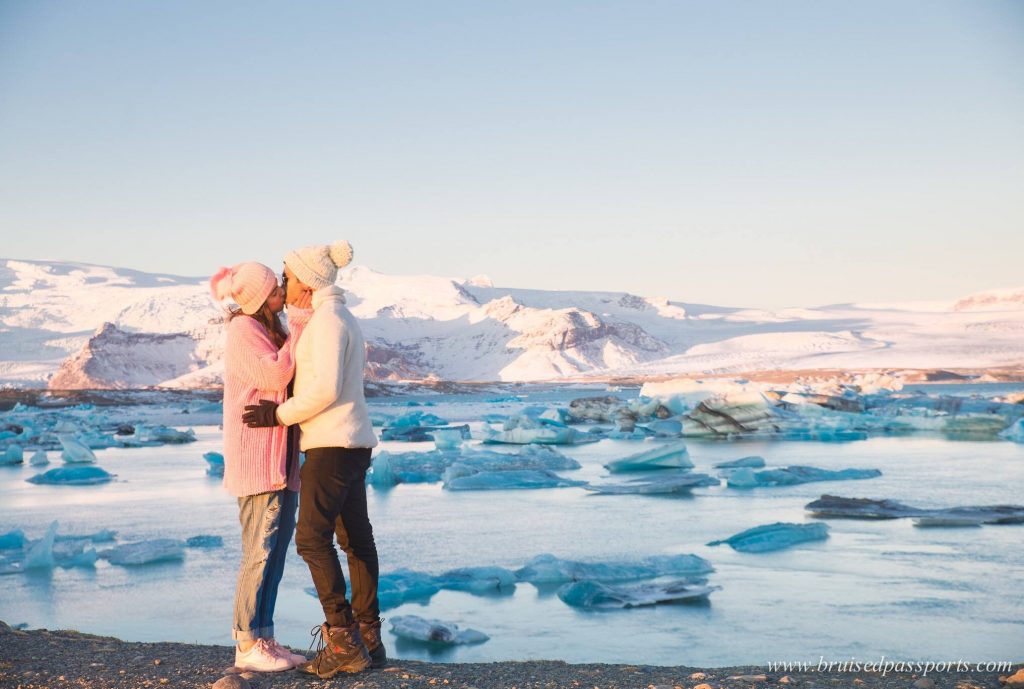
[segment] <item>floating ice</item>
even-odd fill
[[[659,444],[643,452],[610,462],[603,466],[613,473],[644,471],[654,469],[669,469],[690,468],[694,466],[689,457],[686,444],[682,442]]]
[[[27,479],[29,483],[51,485],[88,485],[101,484],[114,480],[115,476],[96,466],[67,466],[52,469]]]
[[[223,538],[218,535],[197,535],[187,539],[185,545],[190,548],[217,548],[223,546]]]
[[[695,474],[687,472],[682,472],[668,476],[662,475],[634,479],[625,483],[613,484],[592,484],[585,486],[586,490],[601,494],[619,495],[628,494],[636,494],[645,495],[690,493],[693,488],[720,485],[720,480],[705,474]]]
[[[464,439],[462,428],[443,428],[435,430],[431,434],[434,439],[436,449],[441,450],[450,450],[457,449],[461,446]]]
[[[83,535],[65,534],[58,534],[57,539],[58,542],[64,541],[99,542],[107,542],[115,540],[116,535],[116,531],[108,529],[104,529],[95,533]]]
[[[0,464],[5,465],[11,465],[22,464],[24,460],[24,452],[22,447],[17,444],[12,444],[7,446],[4,452],[0,457]]]
[[[999,434],[1002,438],[1019,443],[1024,443],[1024,419],[1018,419],[1014,424]]]
[[[738,459],[715,464],[714,467],[720,469],[747,468],[762,468],[766,465],[764,458],[759,456],[746,456]]]
[[[32,466],[44,466],[49,464],[47,453],[43,450],[39,449],[30,457],[29,464]]]
[[[681,437],[683,430],[683,423],[676,419],[666,419],[654,421],[647,425],[647,428],[654,433],[655,437],[666,438]]]
[[[653,556],[633,561],[617,561],[602,563],[592,563],[564,560],[549,554],[544,554],[533,558],[527,565],[515,571],[517,580],[536,584],[586,580],[599,581],[616,581],[653,578],[661,576],[700,578],[714,571],[710,563],[701,557],[690,554]]]
[[[504,589],[514,589],[516,584],[516,577],[514,572],[500,567],[466,567],[446,571],[437,578],[437,583],[444,589],[480,593]]]
[[[582,481],[566,479],[548,470],[504,470],[502,471],[482,471],[445,480],[444,488],[452,491],[473,490],[539,489],[548,488],[584,486],[586,482]]]
[[[161,425],[150,427],[141,425],[136,427],[135,432],[135,439],[142,442],[153,442],[173,444],[182,444],[196,441],[194,430],[190,428],[185,431],[181,431],[165,426]]]
[[[600,439],[567,426],[563,423],[546,418],[519,415],[506,418],[502,431],[498,431],[488,426],[483,427],[483,442],[493,444],[563,444],[568,445],[589,442],[595,442]]]
[[[91,449],[74,437],[69,435],[59,435],[58,439],[63,449],[62,457],[66,463],[94,463],[97,459]]]
[[[99,553],[99,557],[107,560],[112,564],[127,566],[143,565],[167,561],[179,561],[184,559],[185,555],[184,549],[185,545],[182,541],[171,539],[156,539],[120,545],[114,548],[105,550]]]
[[[966,517],[920,517],[913,520],[913,526],[925,528],[948,527],[959,528],[966,527],[981,527],[984,523],[981,519]]]
[[[208,463],[207,475],[214,476],[223,476],[224,472],[224,456],[220,453],[211,451],[203,454],[203,458]]]
[[[997,437],[1009,427],[1008,420],[1001,416],[991,414],[989,415],[967,415],[952,417],[947,419],[942,429],[944,435],[955,438],[978,438]]]
[[[828,481],[869,479],[881,476],[881,471],[874,469],[858,469],[852,468],[840,470],[829,470],[806,466],[791,466],[774,469],[768,469],[756,472],[748,468],[738,469],[726,476],[728,486],[734,488],[745,488],[795,485],[813,482]]]
[[[816,517],[824,518],[875,519],[893,519],[909,517],[934,520],[938,519],[971,520],[985,524],[1024,524],[1024,506],[1015,505],[965,506],[960,507],[933,509],[925,509],[908,506],[892,500],[878,500],[863,498],[848,498],[826,494],[804,507]],[[925,523],[921,526],[927,526],[932,524]]]
[[[463,448],[459,450],[398,453],[380,452],[373,460],[373,468],[367,478],[375,487],[387,487],[402,483],[433,483],[444,479],[465,476],[483,471],[525,470],[545,470],[554,471],[578,469],[580,464],[548,446],[523,446],[515,453],[509,453]],[[456,464],[460,465],[456,471],[447,471]]]
[[[401,569],[390,573],[379,575],[378,592],[379,605],[382,610],[396,607],[410,601],[424,601],[428,600],[441,589],[434,577],[428,574],[405,569]]]
[[[485,634],[473,629],[462,630],[456,624],[435,619],[427,619],[412,615],[394,617],[390,619],[391,629],[396,636],[409,640],[435,644],[454,645],[475,644],[485,642],[490,638]]]
[[[0,550],[17,549],[21,549],[26,542],[25,533],[20,529],[16,529],[0,535]]]
[[[755,553],[781,550],[800,543],[828,539],[828,526],[821,522],[815,522],[804,524],[798,524],[777,522],[772,524],[757,526],[734,535],[726,539],[709,542],[707,546],[715,546],[723,544],[728,544],[735,550],[742,552]]]
[[[24,560],[23,569],[27,570],[38,569],[51,569],[55,566],[56,562],[53,551],[55,542],[58,525],[58,521],[53,521],[48,528],[46,533],[43,538],[30,544],[27,550]]]
[[[610,585],[594,581],[586,580],[566,584],[557,592],[560,600],[573,607],[591,609],[612,609],[654,605],[660,603],[694,602],[707,599],[710,593],[722,587],[697,584],[686,581],[672,581],[661,583],[656,582],[626,585]]]

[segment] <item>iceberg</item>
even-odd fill
[[[676,419],[665,419],[654,421],[647,425],[648,429],[653,432],[654,436],[660,438],[677,438],[681,436],[683,432],[683,423]]]
[[[472,490],[541,489],[545,488],[574,487],[586,485],[585,481],[566,479],[548,470],[528,470],[483,471],[448,479],[444,483],[444,488],[451,491]]]
[[[16,529],[0,535],[0,550],[18,549],[22,549],[26,542],[25,533],[20,529]]]
[[[514,589],[516,585],[516,578],[515,573],[507,569],[498,567],[466,567],[447,571],[435,579],[442,589],[482,593],[505,589]]]
[[[617,421],[623,410],[627,409],[627,405],[622,399],[612,396],[579,398],[572,400],[569,405],[568,414],[574,419],[580,421],[592,421],[608,423]]]
[[[142,442],[153,442],[171,444],[181,444],[194,442],[196,440],[194,431],[190,428],[185,431],[181,431],[161,425],[150,427],[141,425],[136,427],[135,432],[135,440]]]
[[[434,577],[428,574],[405,569],[401,569],[391,573],[379,575],[378,592],[379,605],[382,610],[393,608],[411,601],[427,601],[435,594],[441,590]],[[312,594],[316,596],[315,589]]]
[[[22,464],[24,460],[24,452],[22,447],[17,444],[12,444],[7,446],[4,452],[0,457],[0,465],[13,465]]]
[[[677,475],[667,476],[662,475],[640,478],[617,484],[592,484],[585,486],[586,490],[599,494],[618,495],[630,494],[649,495],[690,493],[693,488],[715,486],[720,485],[720,480],[705,474],[694,474],[687,472],[681,472]]]
[[[35,452],[30,458],[29,463],[32,466],[44,466],[49,464],[47,453],[41,449]]]
[[[643,452],[610,462],[604,465],[606,469],[613,473],[640,471],[655,469],[671,469],[690,468],[694,466],[689,457],[686,444],[682,442],[660,444]]]
[[[69,435],[59,435],[58,439],[63,449],[62,457],[66,463],[94,463],[97,459],[91,449],[74,437]]]
[[[738,459],[715,464],[713,468],[723,469],[746,468],[763,468],[766,464],[764,458],[759,456],[746,456]]]
[[[55,566],[56,562],[53,550],[55,542],[58,525],[58,521],[53,521],[48,528],[44,537],[28,546],[23,565],[23,570],[42,569],[51,569]]]
[[[114,480],[115,476],[98,467],[92,466],[65,466],[67,467],[54,468],[25,480],[31,483],[45,485],[92,485],[106,483]]]
[[[915,518],[928,520],[920,526],[951,525],[937,523],[933,520],[957,520],[962,522],[969,520],[984,524],[1024,524],[1024,506],[1018,505],[965,506],[949,508],[925,509],[908,506],[892,500],[878,500],[863,498],[848,498],[826,494],[805,506],[812,515],[819,518],[878,519]]]
[[[186,547],[193,548],[214,548],[223,547],[223,538],[218,535],[197,535],[187,539],[185,543]]]
[[[874,469],[857,469],[829,470],[806,466],[792,466],[774,469],[768,469],[756,472],[748,468],[738,469],[725,476],[728,486],[734,488],[746,488],[795,485],[813,482],[847,480],[860,480],[873,478],[881,476],[881,471]]]
[[[828,538],[828,526],[821,522],[802,524],[776,522],[772,524],[754,527],[734,535],[726,539],[711,541],[706,545],[713,546],[728,544],[736,551],[750,553],[757,553],[781,550],[797,544],[812,541],[824,540]]]
[[[373,468],[368,477],[369,482],[376,487],[389,487],[401,483],[431,483],[485,471],[526,470],[539,470],[560,471],[580,468],[580,464],[549,446],[522,446],[516,453],[510,453],[462,448],[458,450],[398,453],[380,452],[373,460]]]
[[[666,603],[698,602],[706,600],[711,593],[722,587],[697,584],[686,581],[672,581],[661,583],[656,582],[626,585],[610,585],[594,581],[586,580],[567,584],[560,588],[557,595],[564,602],[572,607],[590,609],[607,609],[628,608]]]
[[[207,475],[222,477],[224,473],[224,456],[220,453],[211,451],[203,454],[203,458],[208,463],[207,471]]]
[[[390,619],[391,629],[396,636],[408,640],[434,644],[454,645],[475,644],[485,642],[490,638],[485,634],[473,629],[462,630],[456,624],[435,619],[427,619],[412,615],[394,617]]]
[[[432,432],[436,450],[456,450],[461,446],[464,439],[462,427],[458,428],[444,428],[438,429]]]
[[[699,579],[715,570],[710,563],[701,557],[690,554],[653,556],[631,561],[617,561],[601,563],[591,563],[561,559],[549,554],[543,554],[534,558],[525,566],[515,571],[516,580],[535,584],[558,583],[583,580],[600,581],[621,581],[639,579],[650,579],[662,576],[685,577],[689,579]]]
[[[599,439],[570,427],[563,423],[546,418],[535,417],[522,414],[506,418],[502,430],[498,431],[486,425],[482,430],[483,442],[491,444],[563,444],[567,445],[598,441]]]
[[[999,437],[1018,443],[1024,443],[1024,419],[1019,419],[1008,428],[1000,433]]]
[[[99,557],[106,560],[112,564],[126,566],[136,566],[168,561],[179,561],[185,558],[185,545],[182,541],[171,539],[155,539],[120,545],[114,548],[105,550],[99,553]]]

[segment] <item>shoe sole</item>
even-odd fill
[[[321,672],[307,665],[300,666],[298,669],[303,672],[316,675],[319,679],[330,679],[341,673],[352,674],[358,673],[370,668],[371,664],[369,661],[364,664],[358,665],[346,665],[337,667],[329,671]]]

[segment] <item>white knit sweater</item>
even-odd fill
[[[301,429],[300,450],[322,447],[373,448],[378,442],[370,421],[364,395],[365,342],[357,321],[346,306],[343,291],[334,285],[313,292],[313,314],[295,346],[296,369],[294,383],[294,396],[278,407],[277,416],[281,423],[287,425],[299,424]]]

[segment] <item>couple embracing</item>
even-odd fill
[[[219,270],[210,283],[214,298],[238,305],[230,310],[224,366],[224,488],[237,497],[242,531],[242,557],[234,603],[235,666],[241,670],[269,672],[295,668],[325,678],[387,664],[381,637],[378,598],[378,557],[367,509],[365,477],[376,441],[363,394],[364,340],[358,324],[346,306],[343,291],[335,285],[338,269],[352,262],[352,247],[342,240],[328,246],[305,247],[286,254],[281,283],[272,269],[252,261]],[[299,554],[308,565],[326,620],[313,632],[321,642],[313,660],[287,650],[274,639],[273,613],[292,533]],[[347,555],[352,593],[350,604],[334,538]],[[287,332],[278,317],[287,304]]]

